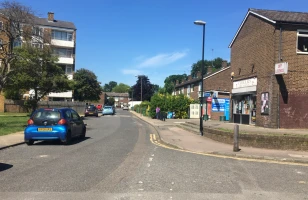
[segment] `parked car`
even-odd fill
[[[115,108],[114,110],[113,106],[104,106],[102,113],[102,116],[107,115],[114,115],[115,113]]]
[[[97,107],[98,111],[102,111],[103,106],[101,105],[103,104],[99,104],[95,107]]]
[[[41,140],[61,140],[63,143],[68,144],[72,138],[77,137],[84,138],[86,134],[86,125],[83,121],[83,117],[80,117],[78,113],[74,110],[70,108],[41,108],[32,113],[29,120],[28,119],[28,124],[24,131],[24,138],[27,145],[33,145],[34,141]]]
[[[124,105],[123,108],[123,110],[129,110],[129,107],[126,105]]]
[[[96,106],[92,105],[87,105],[89,106],[86,106],[84,114],[85,117],[90,116],[94,116],[98,117],[98,108],[97,110]]]

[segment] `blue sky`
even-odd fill
[[[230,50],[228,46],[245,16],[249,8],[307,12],[308,0],[244,0],[140,0],[89,0],[85,1],[77,0],[18,0],[23,4],[31,7],[42,17],[46,18],[48,10],[55,13],[55,19],[73,22],[77,28],[77,36],[76,69],[85,68],[94,71],[102,85],[114,81],[132,86],[136,83],[137,78],[134,76],[143,74],[149,77],[151,83],[163,86],[165,78],[174,74],[189,74],[193,63],[201,59],[202,41],[202,27],[192,24],[196,20],[206,21],[205,47],[205,59],[210,60],[217,57],[230,61]]]

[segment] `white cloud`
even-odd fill
[[[138,66],[138,68],[156,67],[164,66],[172,63],[175,62],[180,59],[186,56],[188,52],[187,50],[182,52],[167,53],[163,54],[159,54],[155,56],[148,58],[142,61]]]
[[[122,72],[123,74],[128,75],[136,75],[141,74],[143,73],[139,70],[129,69],[123,69]]]

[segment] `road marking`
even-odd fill
[[[147,163],[147,167],[150,167],[150,165],[151,164]]]
[[[153,159],[151,156],[149,159],[150,163]]]
[[[168,149],[184,152],[189,153],[206,156],[221,158],[227,158],[235,160],[252,162],[267,163],[285,165],[300,166],[304,166],[308,167],[308,164],[306,163],[299,163],[283,161],[266,160],[262,159],[246,158],[233,157],[231,156],[213,154],[207,153],[197,152],[181,149],[176,148],[169,146],[166,145],[153,140],[153,136],[151,136],[155,134],[150,134],[150,139],[151,143],[157,146]]]
[[[153,134],[154,141],[156,141],[156,136],[157,135]]]

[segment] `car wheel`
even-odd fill
[[[86,134],[86,127],[84,127],[80,138],[83,139],[85,138]]]
[[[25,142],[27,143],[26,144],[29,146],[33,145],[34,144],[34,140],[29,140]]]
[[[71,133],[69,130],[66,134],[65,140],[62,140],[62,142],[66,145],[68,145],[70,143],[71,139]]]
[[[96,117],[98,117],[98,114],[96,114]]]

